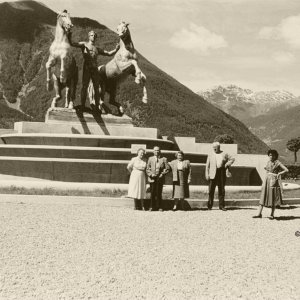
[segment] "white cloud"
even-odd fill
[[[291,16],[282,20],[281,23],[276,26],[272,27],[264,27],[260,30],[259,35],[260,38],[265,39],[270,39],[283,40],[293,48],[300,48],[300,15],[296,15],[298,16]]]
[[[272,55],[272,59],[281,64],[285,64],[288,65],[294,62],[295,61],[295,57],[292,53],[288,52],[280,51],[281,52],[276,52]]]
[[[207,54],[210,50],[222,48],[227,46],[227,42],[222,36],[210,31],[203,26],[199,26],[190,22],[189,29],[183,28],[179,31],[175,32],[169,41],[173,47],[189,51],[201,52],[203,54]]]

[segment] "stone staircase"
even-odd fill
[[[152,155],[153,146],[161,146],[162,154],[167,157],[169,161],[173,160],[176,152],[179,148],[177,144],[171,141],[161,138],[157,129],[153,128],[144,128],[134,127],[130,118],[126,116],[120,117],[110,115],[98,116],[87,113],[79,113],[73,110],[55,108],[48,110],[45,122],[15,122],[15,133],[1,135],[2,144],[0,144],[0,174],[47,179],[56,181],[73,182],[112,183],[118,184],[128,183],[129,177],[126,167],[129,161],[135,154],[137,148],[142,147],[147,149],[147,156]],[[233,177],[228,179],[228,185],[243,186],[256,186],[262,183],[255,167],[237,166],[232,168]],[[192,185],[207,185],[204,176],[205,165],[207,154],[185,151],[185,158],[190,160],[192,164]],[[166,178],[166,184],[172,184],[171,173]]]

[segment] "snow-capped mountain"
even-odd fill
[[[226,112],[242,121],[252,117],[256,117],[257,116],[287,109],[300,104],[300,98],[294,97],[296,96],[287,91],[263,91],[255,92],[249,89],[243,89],[234,85],[229,85],[227,86],[220,86],[207,90],[198,92],[204,99]]]

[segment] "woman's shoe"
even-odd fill
[[[275,218],[275,217],[271,215],[269,218],[270,220],[274,220]]]
[[[261,213],[260,215],[253,216],[252,218],[262,218],[262,217]]]
[[[177,210],[177,206],[174,206],[172,210],[172,211],[176,211]]]

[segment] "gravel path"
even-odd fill
[[[0,196],[0,299],[248,299],[300,299],[299,275],[300,271],[300,237],[295,237],[295,232],[300,230],[300,206],[276,211],[275,214],[282,217],[276,220],[250,218],[256,213],[256,208],[247,208],[231,210],[224,212],[218,210],[208,211],[172,212],[143,212],[121,207],[112,207],[105,205],[98,199],[47,197],[10,197]],[[269,210],[265,209],[264,216],[269,216]]]

